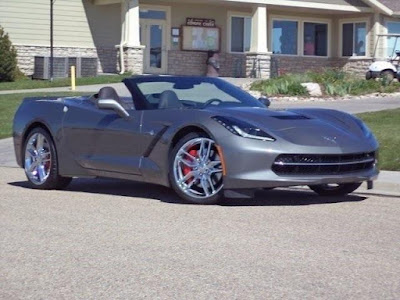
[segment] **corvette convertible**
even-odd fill
[[[222,197],[233,198],[252,198],[255,190],[302,185],[308,186],[320,196],[346,195],[356,190],[366,180],[370,189],[378,174],[377,162],[378,144],[368,127],[356,117],[340,111],[324,109],[309,109],[273,110],[268,108],[268,99],[256,99],[241,89],[221,79],[197,77],[149,76],[137,76],[123,80],[130,97],[122,97],[113,87],[105,87],[92,96],[80,97],[64,97],[26,98],[16,112],[13,128],[14,145],[18,165],[24,169],[31,188],[41,189],[63,189],[76,177],[98,178],[103,177],[133,180],[171,187],[184,200],[192,203],[205,204],[217,203]]]

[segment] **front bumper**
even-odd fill
[[[332,154],[337,155],[370,152],[376,152],[378,147],[375,139],[367,140],[363,145],[357,144],[353,144],[346,147],[325,147],[305,146],[274,142],[267,142],[247,139],[232,136],[228,139],[220,141],[224,156],[226,168],[226,174],[224,177],[224,190],[251,189],[294,186],[303,185],[314,185],[334,183],[346,183],[370,181],[377,179],[379,172],[375,162],[372,167],[364,170],[358,171],[339,173],[331,175],[294,174],[286,175],[278,175],[271,169],[277,157],[282,154]]]

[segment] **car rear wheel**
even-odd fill
[[[223,172],[221,158],[218,149],[214,140],[201,133],[190,133],[180,140],[171,152],[170,161],[170,170],[169,174],[171,184],[173,188],[179,196],[189,202],[199,204],[215,204],[222,198],[223,180]]]
[[[319,185],[309,186],[311,190],[312,190],[321,196],[343,196],[349,194],[353,192],[360,187],[361,183],[346,183],[342,184],[329,184]]]
[[[50,134],[45,130],[41,128],[34,128],[29,134],[26,140],[24,148],[24,170],[30,185],[32,188],[49,190],[50,189],[61,189],[66,187],[71,182],[72,178],[63,177],[58,175],[58,166],[56,149]]]

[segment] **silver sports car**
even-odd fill
[[[138,76],[123,80],[131,97],[122,97],[111,87],[102,88],[97,94],[85,97],[45,98],[25,98],[15,115],[13,133],[17,162],[24,170],[31,186],[40,189],[60,189],[66,187],[74,177],[104,177],[126,179],[151,183],[172,187],[180,197],[192,203],[209,204],[218,202],[223,196],[230,198],[243,198],[252,197],[255,190],[301,185],[306,185],[320,195],[343,195],[353,192],[366,180],[372,188],[372,181],[378,176],[377,161],[378,143],[366,125],[356,117],[340,111],[321,109],[270,110],[266,99],[256,99],[241,89],[217,78],[152,76]]]

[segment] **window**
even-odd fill
[[[272,44],[272,50],[274,54],[279,54],[298,55],[298,21],[275,20],[273,21]]]
[[[306,22],[304,24],[304,55],[309,56],[328,56],[328,25],[326,24]]]
[[[400,50],[400,38],[392,37],[388,37],[388,56],[391,57],[394,55],[396,50]],[[388,30],[388,34],[400,34],[400,22],[388,22],[387,25]]]
[[[359,23],[346,23],[342,25],[342,56],[366,56],[366,37],[367,33],[366,28],[367,27],[365,22],[361,22]]]
[[[250,50],[251,38],[251,23],[252,21],[250,17],[237,17],[235,16],[231,18],[231,52],[246,52]]]
[[[151,19],[166,20],[166,11],[158,10],[154,10],[140,9],[139,16],[142,19]]]

